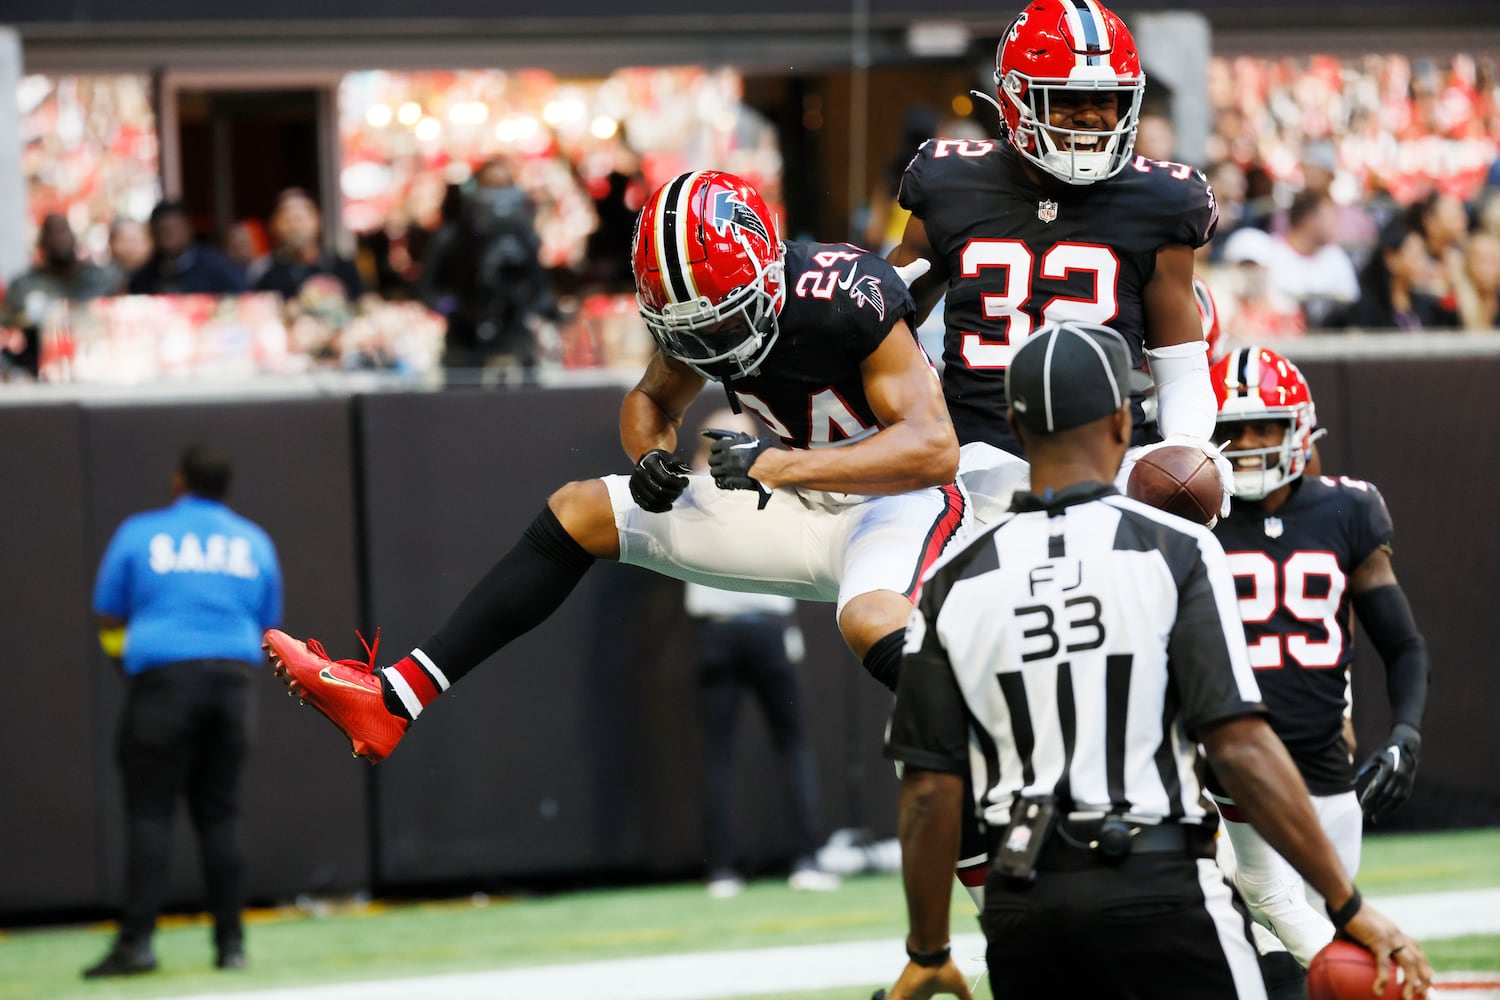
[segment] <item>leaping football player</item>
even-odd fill
[[[596,559],[613,559],[707,586],[835,603],[839,628],[850,648],[875,678],[894,689],[907,619],[920,576],[966,524],[967,505],[954,480],[959,450],[935,375],[908,322],[914,307],[902,278],[886,260],[849,245],[783,242],[762,196],[734,174],[708,171],[683,174],[653,193],[638,219],[632,257],[640,311],[658,350],[622,405],[619,432],[634,472],[567,484],[553,495],[513,548],[479,581],[432,637],[392,664],[330,660],[320,643],[271,630],[264,643],[279,677],[345,732],[355,753],[375,763],[394,751],[414,719],[485,659],[553,614]],[[722,384],[732,404],[752,413],[774,436],[724,432],[713,442],[709,475],[692,475],[676,454],[683,415],[709,379]]]

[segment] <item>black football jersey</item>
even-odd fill
[[[786,242],[785,251],[786,300],[779,315],[780,336],[754,376],[729,380],[725,385],[743,408],[751,412],[790,447],[805,448],[837,444],[866,437],[881,429],[864,393],[861,363],[876,350],[897,323],[910,317],[916,307],[905,285],[887,260],[852,245]]]
[[[1356,569],[1378,549],[1392,545],[1393,524],[1382,497],[1372,484],[1347,478],[1304,478],[1296,482],[1286,503],[1271,517],[1250,503],[1237,502],[1213,530],[1229,557],[1253,667],[1274,727],[1293,757],[1314,794],[1338,794],[1352,788],[1352,766],[1342,732],[1348,674],[1354,651],[1349,583]]]
[[[1074,320],[1107,324],[1125,336],[1136,368],[1143,367],[1145,343],[1142,291],[1154,272],[1156,251],[1167,245],[1203,246],[1213,234],[1218,214],[1212,192],[1202,171],[1185,165],[1137,157],[1116,177],[1089,185],[1036,184],[1022,171],[1021,162],[1007,142],[933,139],[924,144],[903,175],[898,201],[924,223],[929,240],[951,275],[945,306],[944,391],[960,442],[982,441],[1020,453],[1006,426],[1005,369],[1027,335],[1045,321]],[[1137,427],[1144,422],[1137,398]]]

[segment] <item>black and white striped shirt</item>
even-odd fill
[[[1247,656],[1234,585],[1222,549],[1208,530],[1122,496],[1107,484],[1085,482],[1046,498],[1021,493],[1009,515],[931,569],[907,630],[906,651],[886,753],[912,767],[959,773],[971,768],[978,808],[989,825],[1005,826],[1016,795],[1054,794],[1075,819],[1117,812],[1134,821],[1203,822],[1207,806],[1194,770],[1197,732],[1221,721],[1265,710]]]

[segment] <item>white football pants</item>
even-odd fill
[[[1219,865],[1242,895],[1256,923],[1255,943],[1262,954],[1285,947],[1304,967],[1334,936],[1333,926],[1326,916],[1324,900],[1248,823],[1223,819],[1224,835],[1217,839]],[[1352,791],[1335,796],[1310,796],[1321,825],[1338,854],[1347,874],[1353,879],[1360,864],[1362,817],[1356,794]],[[1232,803],[1215,797],[1216,801],[1226,805],[1233,811]]]

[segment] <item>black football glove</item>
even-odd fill
[[[757,438],[748,434],[720,429],[707,429],[702,433],[713,440],[709,460],[709,472],[720,489],[740,489],[757,491],[760,497],[757,509],[764,509],[772,493],[748,473],[762,452],[772,447],[771,440]]]
[[[1393,729],[1385,745],[1362,765],[1356,775],[1355,782],[1359,792],[1359,802],[1365,815],[1373,820],[1378,821],[1397,809],[1406,799],[1412,790],[1419,763],[1421,740],[1419,732],[1408,724],[1398,723]]]
[[[688,466],[669,452],[661,449],[653,449],[641,457],[630,477],[630,492],[637,504],[644,510],[654,513],[664,513],[670,510],[676,499],[681,495],[688,485]]]

